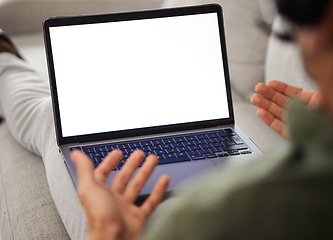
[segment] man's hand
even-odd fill
[[[267,84],[261,83],[257,84],[255,88],[256,94],[253,95],[250,102],[258,107],[257,113],[260,118],[270,127],[275,131],[281,135],[287,137],[289,136],[288,128],[286,124],[287,112],[286,108],[287,108],[289,104],[292,97],[298,98],[299,100],[304,102],[310,106],[314,108],[319,106],[322,104],[322,100],[321,96],[318,92],[306,90],[296,87],[287,84],[276,80],[270,80]]]
[[[149,178],[158,162],[157,156],[152,155],[148,156],[143,165],[133,178],[134,173],[146,155],[140,150],[136,150],[129,158],[115,177],[109,186],[105,183],[108,176],[122,158],[122,152],[119,150],[112,151],[95,170],[88,156],[78,150],[71,152],[71,158],[77,167],[78,185],[78,194],[82,205],[86,213],[89,229],[89,239],[136,239],[141,235],[148,218],[158,205],[165,193],[169,182],[169,176],[161,176],[150,195],[140,207],[134,204],[140,192]]]

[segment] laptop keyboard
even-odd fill
[[[90,157],[95,167],[99,165],[107,154],[114,149],[120,149],[123,153],[123,159],[120,161],[115,170],[119,170],[133,151],[140,149],[145,152],[146,155],[155,154],[159,159],[159,164],[164,164],[188,161],[194,161],[222,157],[244,154],[251,154],[252,152],[240,137],[231,129],[229,128],[223,130],[209,131],[171,136],[161,137],[149,139],[129,141],[116,143],[109,143],[94,145],[88,145],[72,147],[69,150],[80,149]]]

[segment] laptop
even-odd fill
[[[196,177],[208,171],[219,172],[226,164],[244,162],[262,153],[258,148],[235,124],[230,85],[222,11],[221,6],[214,4],[176,8],[105,14],[50,18],[44,21],[43,26],[57,141],[74,184],[77,187],[76,169],[69,156],[72,149],[80,149],[90,157],[95,167],[99,165],[108,152],[114,149],[121,149],[125,157],[111,173],[107,181],[110,182],[132,152],[136,149],[141,149],[147,154],[156,154],[159,159],[159,164],[145,187],[140,194],[144,196],[150,193],[157,179],[163,174],[169,175],[171,179],[168,191],[179,189],[183,182]]]

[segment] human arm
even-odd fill
[[[264,123],[266,124],[279,134],[288,138],[289,134],[288,128],[286,124],[287,112],[287,108],[290,102],[291,98],[295,97],[296,98],[314,108],[320,106],[322,103],[322,99],[320,94],[315,91],[311,91],[300,88],[275,80],[270,80],[267,84],[261,83],[257,84],[255,88],[256,93],[251,98],[251,103],[258,107],[257,113]]]
[[[156,208],[164,195],[169,182],[169,177],[165,176],[161,176],[150,195],[141,206],[136,206],[134,203],[143,187],[153,171],[158,162],[157,156],[152,155],[148,156],[145,162],[134,177],[132,176],[145,156],[143,152],[139,150],[135,151],[129,158],[109,186],[105,183],[109,174],[122,158],[122,152],[119,150],[112,151],[94,171],[90,158],[80,151],[76,150],[71,153],[71,157],[77,168],[78,184],[78,194],[82,205],[86,213],[89,230],[89,234],[88,239],[137,239],[142,233],[148,218]]]

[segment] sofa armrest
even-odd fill
[[[295,42],[289,42],[283,41],[279,39],[272,35],[269,39],[268,49],[267,50],[266,63],[265,80],[266,82],[273,79],[285,82],[292,85],[311,90],[316,90],[316,86],[307,73],[304,67],[300,52]],[[286,24],[280,16],[277,16],[274,21],[273,26],[273,32],[283,32]]]

